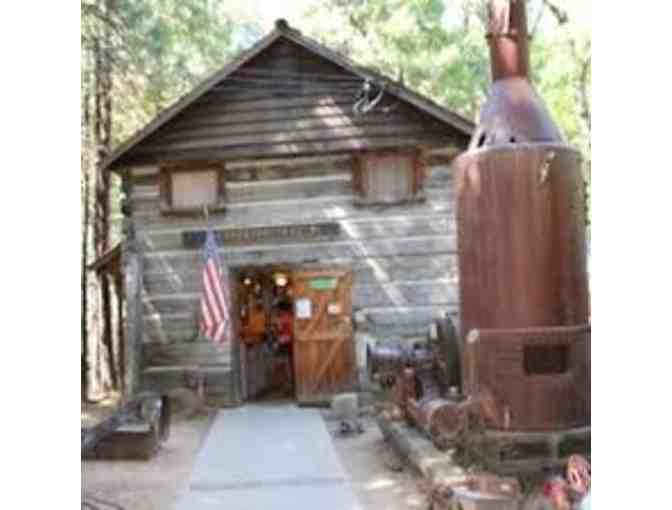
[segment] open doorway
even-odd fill
[[[352,391],[356,383],[356,367],[354,354],[352,316],[352,271],[348,268],[271,265],[260,267],[245,267],[238,269],[236,277],[238,292],[237,298],[240,327],[241,348],[239,357],[243,400],[297,400],[300,404],[319,405],[329,402],[334,394],[345,391]]]
[[[293,346],[294,304],[291,271],[288,267],[275,266],[241,268],[237,274],[241,348],[241,360],[243,391],[246,400],[264,400],[293,399],[295,394],[295,382],[293,358]]]

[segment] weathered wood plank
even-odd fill
[[[212,342],[203,341],[190,343],[182,342],[178,342],[167,344],[156,342],[142,344],[143,365],[146,367],[185,365],[226,365],[230,364],[231,356],[231,348],[229,343],[222,346],[216,346]]]
[[[186,135],[166,140],[162,137],[154,139],[143,146],[143,152],[159,152],[188,151],[215,148],[219,151],[244,147],[261,147],[268,149],[286,150],[285,148],[292,148],[296,145],[322,145],[326,147],[331,143],[350,143],[367,144],[380,139],[391,138],[403,141],[404,136],[430,139],[434,137],[446,136],[446,134],[436,130],[428,130],[420,124],[407,123],[394,125],[385,124],[339,127],[324,126],[320,129],[294,131],[290,130],[267,133],[259,133],[249,132],[245,134],[224,136],[208,135],[193,136]]]
[[[227,186],[233,183],[253,183],[266,180],[270,185],[273,181],[301,178],[311,179],[320,178],[351,178],[352,159],[348,156],[339,156],[337,160],[333,157],[323,157],[321,162],[314,161],[293,165],[287,164],[292,158],[285,160],[279,159],[259,160],[255,162],[243,161],[226,163],[226,174]],[[131,198],[141,195],[150,193],[158,194],[159,179],[157,174],[132,177],[137,189]],[[269,164],[260,164],[265,162]]]
[[[226,264],[230,266],[259,265],[283,262],[289,264],[315,262],[326,263],[335,259],[357,259],[374,257],[404,256],[422,254],[456,254],[456,236],[439,235],[435,236],[409,237],[394,239],[375,240],[370,242],[346,241],[315,243],[297,243],[290,245],[274,245],[238,247],[226,247],[219,250],[220,255]],[[181,272],[200,267],[202,263],[201,253],[196,250],[175,251],[169,251],[146,253],[144,260],[148,272]]]
[[[311,198],[326,196],[352,196],[352,183],[349,175],[338,175],[319,179],[290,179],[236,183],[227,182],[227,205],[248,203]],[[153,193],[147,193],[149,186],[144,189],[145,193],[138,193],[132,196],[131,205],[134,215],[140,215],[144,213],[153,213],[159,206],[158,186],[152,188]]]
[[[358,286],[353,286],[353,306],[358,309],[370,307],[376,307],[397,306],[401,307],[416,306],[433,306],[441,304],[455,306],[459,303],[458,288],[455,281],[447,280],[441,280],[387,283]]]
[[[343,109],[332,107],[308,107],[281,111],[271,110],[265,110],[256,114],[248,113],[240,113],[227,115],[211,114],[205,118],[186,118],[176,122],[171,129],[166,131],[165,137],[214,129],[220,135],[244,133],[256,127],[266,131],[276,131],[289,128],[302,129],[320,127],[327,125],[341,126],[383,123],[395,124],[408,121],[408,117],[395,112],[386,113],[377,110],[364,116],[356,116],[351,109]]]
[[[178,389],[189,387],[193,383],[195,371],[190,367],[183,365],[179,365],[172,367],[146,367],[142,375],[142,390],[166,394]],[[227,400],[232,401],[232,372],[229,366],[218,366],[207,369],[199,368],[198,373],[204,373],[207,404],[212,396],[220,400]]]
[[[306,84],[302,86],[286,83],[254,83],[246,85],[242,81],[225,84],[214,88],[211,93],[198,104],[199,107],[220,106],[233,104],[240,105],[266,99],[285,99],[308,98],[322,99],[326,97],[337,99],[351,100],[354,104],[355,98],[361,87],[350,84]]]
[[[425,337],[428,333],[434,319],[449,316],[458,327],[460,325],[457,321],[459,310],[458,305],[438,305],[440,306],[412,307],[386,307],[374,309],[363,310],[358,313],[359,318],[364,318],[363,322],[358,322],[358,330],[366,329],[369,333],[383,340],[399,337]]]
[[[340,226],[338,234],[319,239],[311,239],[311,242],[316,241],[335,242],[348,240],[366,242],[383,239],[394,239],[408,237],[444,235],[456,235],[456,224],[453,218],[445,214],[430,216],[426,215],[413,217],[398,217],[376,221],[343,221],[335,222]],[[204,230],[200,228],[195,230],[188,229],[177,231],[144,232],[137,235],[145,252],[149,254],[154,251],[184,250],[191,247],[184,245],[183,233]],[[279,238],[277,239],[259,240],[255,241],[254,246],[269,245],[286,245],[295,244],[298,240],[291,238]],[[231,244],[224,243],[231,249]]]
[[[157,331],[161,330],[164,331],[183,330],[196,331],[198,327],[199,316],[192,313],[183,313],[179,314],[146,314],[143,318],[143,330],[147,334],[148,330]],[[145,333],[145,341],[148,343],[171,343],[160,339],[156,340],[152,339]]]
[[[458,300],[458,292],[457,285],[451,280],[441,280],[437,281],[426,281],[400,282],[366,285],[362,286],[354,285],[352,290],[353,296],[353,305],[355,309],[371,307],[383,307],[434,306],[443,304],[447,306],[457,306]],[[146,296],[143,300],[145,313],[152,314],[196,313],[200,308],[200,293],[184,293],[182,294],[171,294]]]
[[[227,163],[227,169],[232,170],[244,169],[251,167],[281,166],[293,169],[302,169],[307,168],[313,165],[338,165],[345,162],[349,168],[352,158],[350,155],[332,155],[321,157],[301,157],[283,158],[259,160],[255,159],[237,161]]]
[[[316,92],[294,97],[279,97],[255,98],[247,100],[242,95],[239,103],[230,93],[213,91],[207,94],[193,104],[189,111],[185,112],[183,118],[208,116],[211,112],[225,112],[229,113],[240,112],[256,112],[272,110],[278,111],[289,110],[300,107],[340,106],[343,111],[352,111],[352,106],[355,101],[352,93],[348,92],[342,93],[332,93]]]
[[[198,341],[203,341],[203,339],[199,334],[199,325],[195,314],[191,314],[194,318],[184,319],[179,319],[173,318],[163,319],[163,317],[175,317],[181,314],[165,315],[167,314],[153,314],[151,319],[145,317],[144,322],[143,339],[145,343],[177,344],[180,343],[191,345]],[[157,316],[162,318],[162,320],[155,320]]]
[[[342,161],[339,168],[328,164],[315,166],[315,173],[299,172],[297,169],[285,166],[255,168],[254,166],[232,169],[227,166],[227,192],[231,203],[250,201],[252,199],[261,201],[268,200],[266,194],[272,194],[274,200],[307,196],[332,195],[351,191],[352,176],[350,170],[352,164],[348,161]],[[160,182],[158,174],[152,179],[146,176],[142,178],[142,184],[136,185],[130,197],[133,204],[141,209],[143,201],[158,200]],[[452,173],[446,166],[428,170],[428,176],[424,186],[427,191],[452,191],[453,186]],[[309,167],[301,167],[305,170],[313,170]]]
[[[199,327],[198,323],[194,323],[190,327],[178,328],[167,327],[165,324],[159,325],[155,323],[151,323],[151,325],[146,325],[143,334],[143,341],[146,343],[174,343],[178,342],[191,343],[198,339],[199,335]]]
[[[350,153],[355,151],[407,147],[433,147],[459,145],[459,141],[451,134],[429,131],[421,131],[417,133],[402,136],[394,135],[368,136],[364,138],[352,138],[304,141],[298,141],[289,143],[281,142],[277,144],[259,143],[245,145],[222,147],[218,145],[210,148],[171,150],[158,150],[139,147],[130,155],[125,163],[129,165],[150,164],[158,164],[164,161],[192,161],[201,159],[214,160],[237,160],[255,158],[265,158],[298,155],[306,156],[326,154]]]
[[[330,162],[328,157],[322,162],[311,162],[291,165],[281,160],[270,160],[271,165],[262,165],[255,163],[243,162],[237,165],[233,162],[227,164],[227,188],[234,203],[238,197],[240,189],[246,189],[243,184],[250,185],[250,190],[255,186],[261,186],[270,188],[288,185],[292,187],[301,188],[301,183],[305,183],[309,186],[322,180],[327,184],[331,181],[345,180],[352,183],[351,170],[352,166],[351,157]],[[158,200],[159,192],[159,180],[158,173],[153,176],[143,176],[139,178],[132,178],[135,184],[130,195],[131,202]],[[453,183],[453,176],[450,166],[441,165],[434,167],[427,167],[426,172],[427,176],[424,188],[429,191],[436,190],[445,190],[452,191]],[[331,194],[325,190],[324,195]]]
[[[318,105],[314,103],[282,109],[249,109],[245,111],[221,111],[221,109],[210,110],[206,115],[189,115],[176,120],[173,125],[175,129],[192,129],[202,127],[244,124],[252,126],[274,121],[280,121],[284,120],[291,121],[306,119],[341,117],[349,118],[352,114],[352,101],[343,101],[342,104],[328,104]]]
[[[132,168],[130,174],[134,177],[147,177],[155,175],[158,175],[160,169],[156,166],[141,166]]]
[[[353,271],[353,281],[359,285],[364,285],[376,283],[388,283],[405,280],[410,281],[448,279],[457,280],[457,255],[433,254],[424,254],[402,257],[395,256],[374,258],[370,257],[358,259],[335,259],[328,262],[335,266],[351,267]],[[200,268],[191,268],[179,273],[174,271],[166,272],[146,272],[143,279],[144,290],[147,295],[178,293],[189,293],[200,292],[202,287],[202,274]],[[196,319],[190,318],[191,322],[195,323]]]
[[[321,196],[300,200],[292,199],[273,201],[230,204],[224,214],[211,214],[210,219],[213,228],[223,228],[229,225],[235,225],[239,228],[253,226],[266,226],[292,224],[305,224],[338,220],[343,221],[368,218],[374,220],[394,216],[432,214],[454,214],[454,192],[449,188],[439,190],[428,190],[426,202],[392,206],[360,207],[354,204],[351,196]],[[162,216],[157,208],[140,212],[133,212],[132,219],[134,226],[140,231],[154,230],[199,229],[203,227],[203,219],[198,217],[194,218],[170,216]]]

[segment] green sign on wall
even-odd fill
[[[334,290],[337,286],[337,278],[333,277],[319,277],[310,279],[310,285],[311,289],[316,290]]]

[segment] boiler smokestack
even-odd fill
[[[481,110],[478,128],[475,133],[470,148],[525,142],[563,142],[563,137],[553,121],[543,102],[534,89],[529,79],[529,51],[526,15],[526,2],[522,0],[491,0],[488,7],[489,18],[487,39],[490,47],[491,67],[493,82],[487,99]]]
[[[493,81],[501,79],[516,77],[529,78],[529,63],[528,36],[525,4],[525,0],[493,0],[489,5],[489,20],[487,36],[490,48],[491,66]]]

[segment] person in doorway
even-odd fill
[[[286,377],[289,393],[293,390],[294,383],[293,379],[293,350],[292,346],[293,336],[293,308],[290,302],[283,300],[277,304],[277,312],[274,327],[276,342],[276,346],[277,352],[287,356],[286,371]]]

